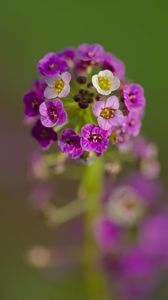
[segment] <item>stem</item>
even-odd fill
[[[104,276],[103,271],[99,263],[100,261],[99,252],[96,244],[93,238],[92,230],[93,222],[98,215],[101,214],[101,196],[103,176],[103,161],[100,157],[94,161],[92,165],[85,167],[84,173],[81,185],[81,190],[83,194],[87,209],[85,213],[85,236],[84,259],[85,272],[88,295],[87,300],[105,300],[109,299],[107,293],[107,288]]]

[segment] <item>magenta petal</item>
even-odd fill
[[[64,125],[62,124],[66,123],[67,119],[67,114],[64,110],[59,117],[58,122],[57,120],[57,125]]]

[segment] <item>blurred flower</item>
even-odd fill
[[[134,189],[129,186],[124,186],[120,185],[122,186],[117,187],[112,194],[109,199],[106,209],[108,217],[116,224],[121,225],[128,227],[133,225],[137,223],[142,217],[143,216],[145,207],[139,196]]]
[[[63,51],[58,52],[58,56],[62,59],[64,59],[69,67],[73,67],[74,63],[75,53],[75,49],[71,47],[69,47],[62,50]]]
[[[114,54],[109,53],[105,53],[103,57],[103,68],[104,70],[108,69],[109,70],[113,73],[120,78],[123,78],[125,73],[125,68],[124,63],[113,55]]]
[[[43,75],[45,76],[49,76],[57,74],[64,72],[67,68],[67,65],[65,60],[60,59],[56,53],[48,53],[40,60],[37,67],[39,72]]]
[[[53,142],[57,140],[57,134],[53,129],[44,127],[41,123],[42,122],[38,121],[37,122],[33,128],[32,131],[32,135],[38,142],[43,149],[46,149],[50,147]]]
[[[65,123],[66,123],[67,118],[67,114],[65,110],[64,109],[63,103],[58,99],[55,99],[51,101],[46,101],[41,104],[39,109],[41,117],[41,122],[43,126],[48,127],[53,127],[56,125],[62,125]]]
[[[140,228],[139,238],[139,242],[141,249],[145,253],[155,258],[155,262],[159,264],[160,263],[164,264],[168,262],[168,240],[167,236],[168,230],[168,210],[167,212],[159,213],[155,215],[147,217],[142,224]]]
[[[35,91],[31,91],[27,93],[26,93],[23,99],[25,108],[24,111],[24,112],[27,116],[31,117],[35,116],[39,114],[39,107],[43,100],[43,98],[39,97],[38,93]]]
[[[122,232],[121,228],[114,223],[109,219],[104,217],[100,217],[96,219],[94,226],[94,232],[96,240],[100,248],[105,251],[117,251],[121,242],[122,236]]]
[[[111,92],[116,90],[118,89],[120,85],[120,81],[119,78],[114,75],[113,74],[110,70],[103,70],[98,73],[98,75],[93,75],[92,77],[92,81],[93,85],[96,89],[99,94],[103,95],[107,95],[111,94]]]
[[[130,172],[130,173],[126,175],[122,182],[127,185],[134,189],[139,196],[140,198],[145,204],[150,205],[151,208],[155,208],[159,203],[163,203],[161,202],[162,190],[162,186],[159,180],[150,180],[148,179],[139,172]]]
[[[27,252],[26,258],[27,256],[27,260],[33,267],[40,268],[45,268],[49,266],[50,266],[51,259],[51,255],[50,251],[47,247],[41,246],[36,246],[32,248]]]
[[[126,84],[123,89],[123,93],[124,103],[129,111],[131,111],[144,108],[145,103],[144,92],[143,88],[138,84],[132,83],[130,84]]]
[[[153,290],[156,284],[156,280],[158,276],[157,271],[153,264],[153,260],[148,256],[143,253],[137,246],[134,246],[129,249],[123,253],[119,259],[119,263],[116,287],[117,285],[119,295],[121,295],[121,299],[126,300],[132,300],[137,299],[142,300],[149,296]]]
[[[92,108],[94,114],[97,118],[99,126],[103,129],[106,130],[108,130],[113,127],[111,126],[116,126],[121,124],[124,118],[123,114],[119,108],[119,101],[117,97],[115,96],[111,96],[105,101],[107,102],[101,101],[95,102]]]
[[[141,122],[138,115],[134,112],[130,112],[125,118],[126,127],[126,131],[127,131],[129,135],[137,136],[139,134],[141,126]]]
[[[69,94],[70,90],[70,86],[69,84],[71,79],[71,75],[69,72],[65,72],[60,75],[50,76],[45,78],[46,82],[48,86],[46,88],[44,92],[44,96],[48,99],[52,99],[58,97],[63,98],[61,97],[65,97]]]
[[[31,155],[30,159],[31,171],[33,176],[38,179],[42,180],[46,180],[49,176],[49,170],[45,160],[43,154],[37,152],[33,152]]]
[[[101,61],[104,53],[104,50],[102,46],[98,44],[88,45],[90,44],[83,44],[79,46],[77,50],[77,57],[78,59],[86,62],[97,63]]]
[[[52,185],[47,184],[43,182],[36,185],[32,192],[30,196],[30,200],[35,208],[40,210],[45,208],[46,204],[52,199],[53,194],[53,190],[51,186]]]

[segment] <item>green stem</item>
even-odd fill
[[[104,169],[103,168],[103,161],[100,157],[94,161],[93,165],[85,166],[85,168],[81,185],[81,189],[83,196],[84,200],[86,203],[87,209],[85,213],[85,236],[84,257],[84,261],[86,280],[88,295],[87,300],[105,300],[109,299],[107,293],[107,288],[104,276],[103,271],[100,265],[100,261],[99,252],[94,240],[92,230],[93,222],[97,216],[101,213],[101,198],[100,200],[101,195],[103,178]]]

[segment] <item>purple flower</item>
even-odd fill
[[[88,45],[90,44],[81,44],[77,50],[78,59],[82,61],[95,63],[99,63],[101,61],[104,54],[104,50],[102,46],[98,44]]]
[[[141,122],[139,118],[139,115],[138,114],[134,112],[130,112],[125,118],[126,127],[126,131],[127,131],[129,135],[136,136],[139,134],[141,126]]]
[[[144,177],[141,173],[137,172],[132,172],[124,178],[123,183],[124,184],[131,186],[134,190],[135,189],[141,200],[150,205],[154,208],[154,207],[160,203],[161,203],[162,189],[161,183],[157,180],[150,180]]]
[[[113,55],[114,54],[109,53],[105,53],[103,57],[103,69],[107,69],[111,71],[120,78],[120,79],[124,77],[125,72],[125,68],[124,63]]]
[[[38,142],[43,149],[48,149],[53,142],[57,140],[57,133],[51,128],[47,128],[42,125],[40,121],[39,119],[32,129],[32,135]]]
[[[126,84],[123,89],[123,97],[124,103],[127,108],[129,111],[143,109],[145,105],[144,91],[142,87],[138,84],[130,83],[132,84]]]
[[[60,149],[63,153],[67,153],[70,158],[72,159],[76,159],[80,157],[81,156],[83,151],[81,146],[80,143],[80,136],[79,136],[75,133],[76,132],[72,130],[68,128],[64,130],[60,139],[58,142],[58,145]]]
[[[150,256],[146,255],[136,245],[126,251],[125,251],[119,259],[119,270],[116,284],[118,288],[119,294],[121,295],[121,299],[131,300],[136,299],[140,300],[144,299],[148,299],[149,295],[152,291],[156,284],[157,276],[158,278],[158,273],[156,269]]]
[[[153,270],[154,270],[153,259],[144,253],[138,246],[134,246],[126,251],[121,257],[120,260],[120,268],[119,268],[122,275],[123,276],[132,279],[143,279],[143,280],[151,278]]]
[[[158,150],[156,145],[153,143],[149,141],[144,139],[142,136],[139,136],[133,140],[132,145],[133,151],[135,155],[139,158],[152,159],[156,159],[158,154]]]
[[[119,110],[119,102],[117,97],[115,96],[111,96],[104,102],[105,101],[101,101],[95,102],[92,109],[94,114],[97,118],[98,123],[101,128],[105,130],[108,130],[114,126],[120,125],[124,119],[123,113]]]
[[[75,49],[71,47],[67,48],[66,48],[59,52],[58,51],[58,56],[62,59],[64,59],[67,63],[68,65],[72,63],[75,57]]]
[[[39,107],[43,100],[43,98],[38,91],[34,90],[35,91],[31,91],[27,93],[26,93],[23,99],[24,103],[24,111],[26,115],[26,116],[31,117],[37,116],[39,113]]]
[[[36,79],[33,84],[34,84],[36,91],[39,95],[39,96],[44,97],[44,91],[46,87],[47,86],[45,81],[41,79]]]
[[[94,232],[96,240],[101,249],[105,251],[116,250],[119,246],[121,241],[122,231],[120,227],[116,225],[110,220],[107,218],[103,217],[99,217],[96,221],[94,225]]]
[[[70,90],[70,84],[69,84],[71,79],[71,75],[69,72],[65,72],[60,75],[49,76],[45,78],[46,82],[48,86],[46,88],[44,92],[44,96],[48,99],[52,99],[57,97],[58,95],[60,98],[65,97],[69,94]]]
[[[39,109],[41,117],[41,123],[46,127],[53,127],[56,125],[62,125],[66,122],[67,118],[67,114],[65,110],[64,109],[63,104],[59,99],[55,99],[51,101],[46,101],[41,104]]]
[[[63,72],[67,69],[67,64],[65,60],[59,58],[57,54],[55,53],[48,53],[40,60],[37,66],[38,70],[42,75],[47,76],[58,74],[62,73]]]
[[[90,151],[94,151],[98,156],[103,154],[107,149],[109,141],[108,136],[108,132],[103,130],[103,129],[98,126],[96,126],[92,124],[88,124],[84,126],[83,125],[81,132],[82,132],[81,143],[83,150],[90,152]]]
[[[143,223],[140,229],[139,238],[139,243],[142,250],[147,254],[153,257],[157,260],[158,263],[163,263],[167,262],[168,264],[168,237],[167,239],[168,231],[168,213],[164,212],[166,213],[160,213],[156,215],[147,218]]]

